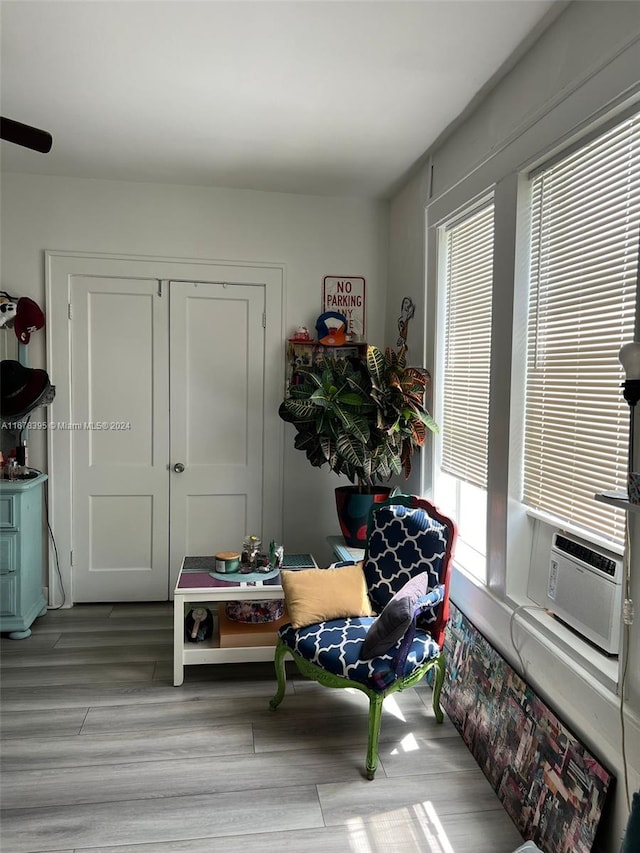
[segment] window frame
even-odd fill
[[[492,316],[495,309],[493,287],[493,279],[495,275],[495,208],[494,189],[484,193],[433,226],[437,242],[437,328],[446,328],[448,280],[448,261],[447,240],[451,231],[480,214],[488,208],[492,207],[493,234],[492,257]],[[493,327],[490,334],[489,371],[489,402],[487,420],[487,485],[484,489],[487,503],[484,525],[485,550],[482,554],[470,543],[466,543],[459,528],[456,566],[479,584],[486,585],[489,581],[489,547],[488,512],[490,465],[490,436],[492,384],[491,380],[493,341]],[[436,392],[434,396],[435,417],[438,423],[443,423],[444,401],[443,381],[445,366],[446,335],[436,336]],[[433,444],[433,486],[436,503],[442,476],[450,477],[456,484],[456,502],[460,501],[460,493],[465,481],[441,470],[443,439],[439,434]],[[465,554],[464,561],[460,557]]]
[[[534,193],[534,182],[567,159],[583,150],[634,117],[640,123],[640,106],[637,102],[622,111],[618,111],[608,119],[577,138],[569,145],[558,150],[526,172],[526,202],[530,211],[530,221],[533,217]],[[525,461],[523,456],[522,463],[522,502],[529,514],[542,520],[550,522],[611,551],[622,553],[624,549],[624,522],[612,515],[612,522],[619,525],[619,537],[607,537],[603,530],[570,517],[564,518],[546,506],[536,506],[525,502]],[[618,398],[614,397],[616,384],[614,379],[607,391],[610,400],[618,400],[619,417],[615,419],[621,422],[620,431],[623,437],[626,433],[628,420],[621,392]],[[638,291],[640,284],[640,254],[639,250],[636,267],[635,327],[637,331]],[[527,282],[527,302],[530,302],[530,288],[534,286],[535,272],[532,267]],[[522,439],[524,453],[526,426],[526,387],[523,414]],[[529,343],[525,348],[524,381],[527,382],[527,360],[529,356]],[[594,484],[593,493],[610,487],[604,483]],[[527,236],[530,250],[535,238],[531,227]],[[600,515],[604,518],[613,512],[612,508],[603,509]],[[633,330],[621,343],[636,337]],[[525,335],[530,339],[531,332],[528,321]],[[619,375],[620,383],[624,377],[620,368]],[[589,268],[590,281],[594,277]],[[626,462],[626,449],[622,456]],[[640,235],[637,244],[640,248]]]
[[[557,529],[556,521],[521,504],[521,476],[518,471],[521,453],[524,404],[523,376],[526,359],[526,332],[529,271],[529,174],[555,157],[560,157],[572,146],[580,147],[585,139],[596,136],[640,105],[640,84],[634,94],[625,93],[558,133],[558,123],[545,115],[522,138],[510,143],[438,194],[431,190],[424,202],[426,333],[426,351],[433,361],[433,416],[437,416],[439,395],[437,366],[441,358],[436,330],[442,322],[442,307],[437,285],[441,274],[442,254],[439,250],[439,225],[493,192],[495,208],[494,276],[494,318],[497,326],[504,323],[503,334],[493,337],[487,517],[487,581],[485,586],[466,573],[455,560],[452,581],[452,599],[462,607],[471,609],[490,636],[494,636],[496,621],[518,609],[527,627],[524,632],[536,636],[570,664],[571,669],[598,682],[615,694],[618,688],[619,672],[618,660],[601,654],[537,607],[531,597],[530,575],[545,568],[529,559],[541,530],[549,535]],[[429,458],[423,462],[425,494],[433,493],[438,460],[435,441]],[[637,305],[636,339],[640,333],[640,299]],[[595,536],[592,543],[598,548],[607,545]],[[503,373],[502,381],[493,382],[494,371]],[[579,533],[566,525],[566,533]],[[513,647],[506,641],[507,654]]]

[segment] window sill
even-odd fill
[[[549,648],[551,652],[564,659],[564,663],[577,672],[597,682],[610,693],[617,695],[618,671],[618,657],[608,655],[591,644],[557,618],[544,609],[529,604],[519,605],[513,601],[513,613],[517,610],[518,606],[522,606],[523,610],[518,610],[514,618],[527,624],[527,628],[536,635],[536,639]]]
[[[454,565],[457,570],[463,573],[475,583],[482,586],[486,586],[486,556],[480,553],[467,543],[459,536],[456,545],[456,552],[454,558]]]
[[[617,695],[618,673],[618,658],[608,656],[583,639],[567,626],[530,600],[500,599],[489,588],[454,565],[451,588],[451,599],[476,627],[509,662],[525,681],[537,682],[536,674],[544,671],[549,664],[544,655],[552,655],[560,665],[566,667],[612,699]],[[531,660],[526,660],[529,650],[526,638],[522,641],[523,632],[531,637],[538,649]],[[524,672],[511,639],[512,621],[515,640],[524,659]],[[540,646],[545,651],[540,656]],[[512,620],[512,613],[518,611]]]

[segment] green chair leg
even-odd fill
[[[373,780],[375,775],[378,763],[378,747],[382,713],[383,701],[384,697],[380,695],[370,695],[369,712],[369,717],[368,746],[366,764],[366,775],[368,780]]]
[[[440,702],[440,697],[446,670],[444,653],[441,652],[435,664],[435,677],[433,687],[433,695],[432,700],[434,713],[438,724],[443,722],[444,716]]]
[[[286,645],[278,640],[275,651],[274,662],[277,680],[277,690],[276,694],[270,701],[269,705],[271,710],[275,710],[281,702],[285,694],[286,686],[286,673],[284,656],[287,651]]]

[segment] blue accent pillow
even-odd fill
[[[411,626],[416,615],[425,608],[434,607],[444,599],[444,585],[439,585],[428,592],[429,572],[422,572],[412,578],[395,594],[372,624],[364,641],[361,653],[362,659],[371,659],[384,654],[400,640]]]

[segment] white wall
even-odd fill
[[[312,334],[321,308],[323,276],[330,274],[362,275],[366,278],[367,338],[372,343],[383,344],[388,232],[388,209],[385,203],[343,198],[328,198],[234,190],[9,174],[2,175],[2,289],[33,298],[44,308],[44,249],[137,255],[154,257],[283,263],[286,267],[286,312],[284,326],[290,333],[300,322],[308,325]],[[332,489],[343,482],[329,471],[312,468],[302,453],[293,450],[293,429],[286,424],[284,479],[284,546],[291,551],[311,550],[322,562],[332,557],[324,536],[338,532]],[[34,334],[27,350],[31,367],[46,367],[45,330]],[[45,435],[34,432],[31,439],[30,465],[47,471]],[[284,381],[284,342],[282,372]]]
[[[403,299],[408,296],[415,304],[415,315],[408,323],[407,344],[407,360],[410,365],[425,367],[432,375],[433,363],[425,349],[424,319],[431,307],[427,302],[427,296],[424,286],[425,221],[424,200],[428,191],[428,175],[422,171],[414,181],[406,185],[393,201],[393,216],[390,223],[389,248],[389,276],[387,294],[386,345],[395,347],[398,339],[398,323]],[[431,451],[433,439],[428,435],[426,444],[420,452],[422,459],[414,461],[410,480],[400,487],[408,493],[427,493],[431,483]],[[432,413],[432,384],[428,383],[425,399],[426,408]]]
[[[527,549],[508,548],[508,540],[522,520],[506,513],[513,496],[508,493],[510,396],[510,361],[519,344],[510,340],[514,311],[518,309],[515,282],[524,259],[512,253],[519,171],[555,147],[561,146],[611,108],[640,91],[640,3],[574,2],[451,136],[434,149],[390,204],[389,282],[390,305],[398,298],[393,288],[406,286],[407,274],[426,283],[426,295],[421,298],[425,361],[431,367],[436,354],[436,262],[434,223],[490,189],[512,205],[513,216],[496,220],[496,267],[494,328],[498,329],[495,345],[500,364],[492,376],[492,412],[498,415],[490,444],[498,446],[491,477],[504,485],[489,506],[489,545],[491,590],[477,585],[456,570],[452,587],[452,599],[516,668],[520,670],[510,637],[510,617],[513,606],[506,593],[526,587]],[[601,850],[611,853],[619,849],[627,815],[624,791],[619,701],[614,684],[597,681],[585,667],[577,664],[566,647],[533,624],[518,622],[515,633],[526,668],[526,678],[617,777],[614,803],[604,823]],[[625,717],[631,790],[640,788],[640,619],[631,628],[628,689]],[[632,598],[640,601],[640,562],[632,558]],[[637,515],[632,521],[634,554],[640,549]],[[429,231],[425,242],[425,209]]]

